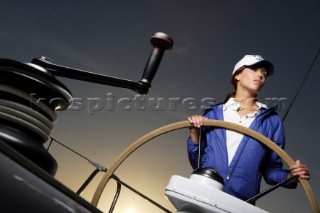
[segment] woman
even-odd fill
[[[212,106],[204,111],[204,116],[196,115],[188,117],[189,122],[194,125],[190,129],[190,136],[187,142],[189,160],[194,169],[198,168],[200,164],[202,168],[213,168],[224,178],[224,191],[243,200],[246,200],[259,193],[262,176],[268,184],[276,184],[292,176],[296,176],[308,180],[310,177],[308,168],[305,164],[301,164],[298,159],[289,171],[282,168],[283,164],[279,156],[274,152],[252,138],[232,131],[221,128],[202,127],[203,121],[207,119],[222,120],[235,123],[252,129],[262,134],[274,142],[283,149],[285,144],[284,132],[282,122],[274,107],[268,109],[265,105],[256,100],[258,93],[265,83],[267,77],[273,74],[274,67],[271,62],[264,60],[261,56],[255,55],[245,55],[235,66],[232,75],[231,84],[236,91],[228,95],[224,103]],[[198,161],[200,129],[201,126],[201,159],[198,166]],[[295,179],[284,186],[288,188],[295,188],[297,184]]]

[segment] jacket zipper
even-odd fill
[[[228,168],[228,174],[227,175],[225,184],[224,189],[226,189],[229,183],[229,181],[230,177],[233,172],[232,170],[232,173],[229,169],[229,166]],[[262,119],[259,119],[257,127],[255,131],[260,127],[262,123]],[[234,167],[234,169],[235,169],[240,159],[241,158],[239,158]]]

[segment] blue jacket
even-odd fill
[[[224,190],[225,192],[241,199],[246,200],[259,193],[262,176],[268,184],[274,185],[286,179],[288,172],[282,168],[283,165],[280,157],[274,152],[261,143],[250,137],[244,136],[229,167],[228,164],[228,158],[226,144],[226,131],[224,128],[210,127],[202,127],[202,142],[201,168],[209,167],[215,169],[224,178]],[[260,133],[276,143],[280,147],[284,149],[285,144],[284,131],[281,119],[276,112],[274,108],[267,109],[261,108],[259,113],[252,123],[250,129],[254,130]],[[211,107],[204,111],[204,116],[209,119],[218,120],[223,120],[223,104],[219,104]],[[187,140],[188,156],[192,166],[195,170],[198,165],[198,145],[195,145],[190,138]],[[291,188],[295,188],[297,184],[288,184],[284,187]]]

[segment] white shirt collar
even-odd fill
[[[223,110],[227,110],[228,107],[230,109],[236,111],[240,108],[240,105],[241,107],[240,102],[235,101],[235,99],[233,98],[229,98],[229,99],[224,105]],[[257,112],[260,108],[264,108],[267,109],[267,106],[264,104],[257,101],[255,103],[257,104],[258,108],[256,110]]]

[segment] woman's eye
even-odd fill
[[[256,72],[259,71],[260,71],[265,78],[267,77],[267,71],[263,68],[264,69],[258,68],[252,68],[252,70]]]

